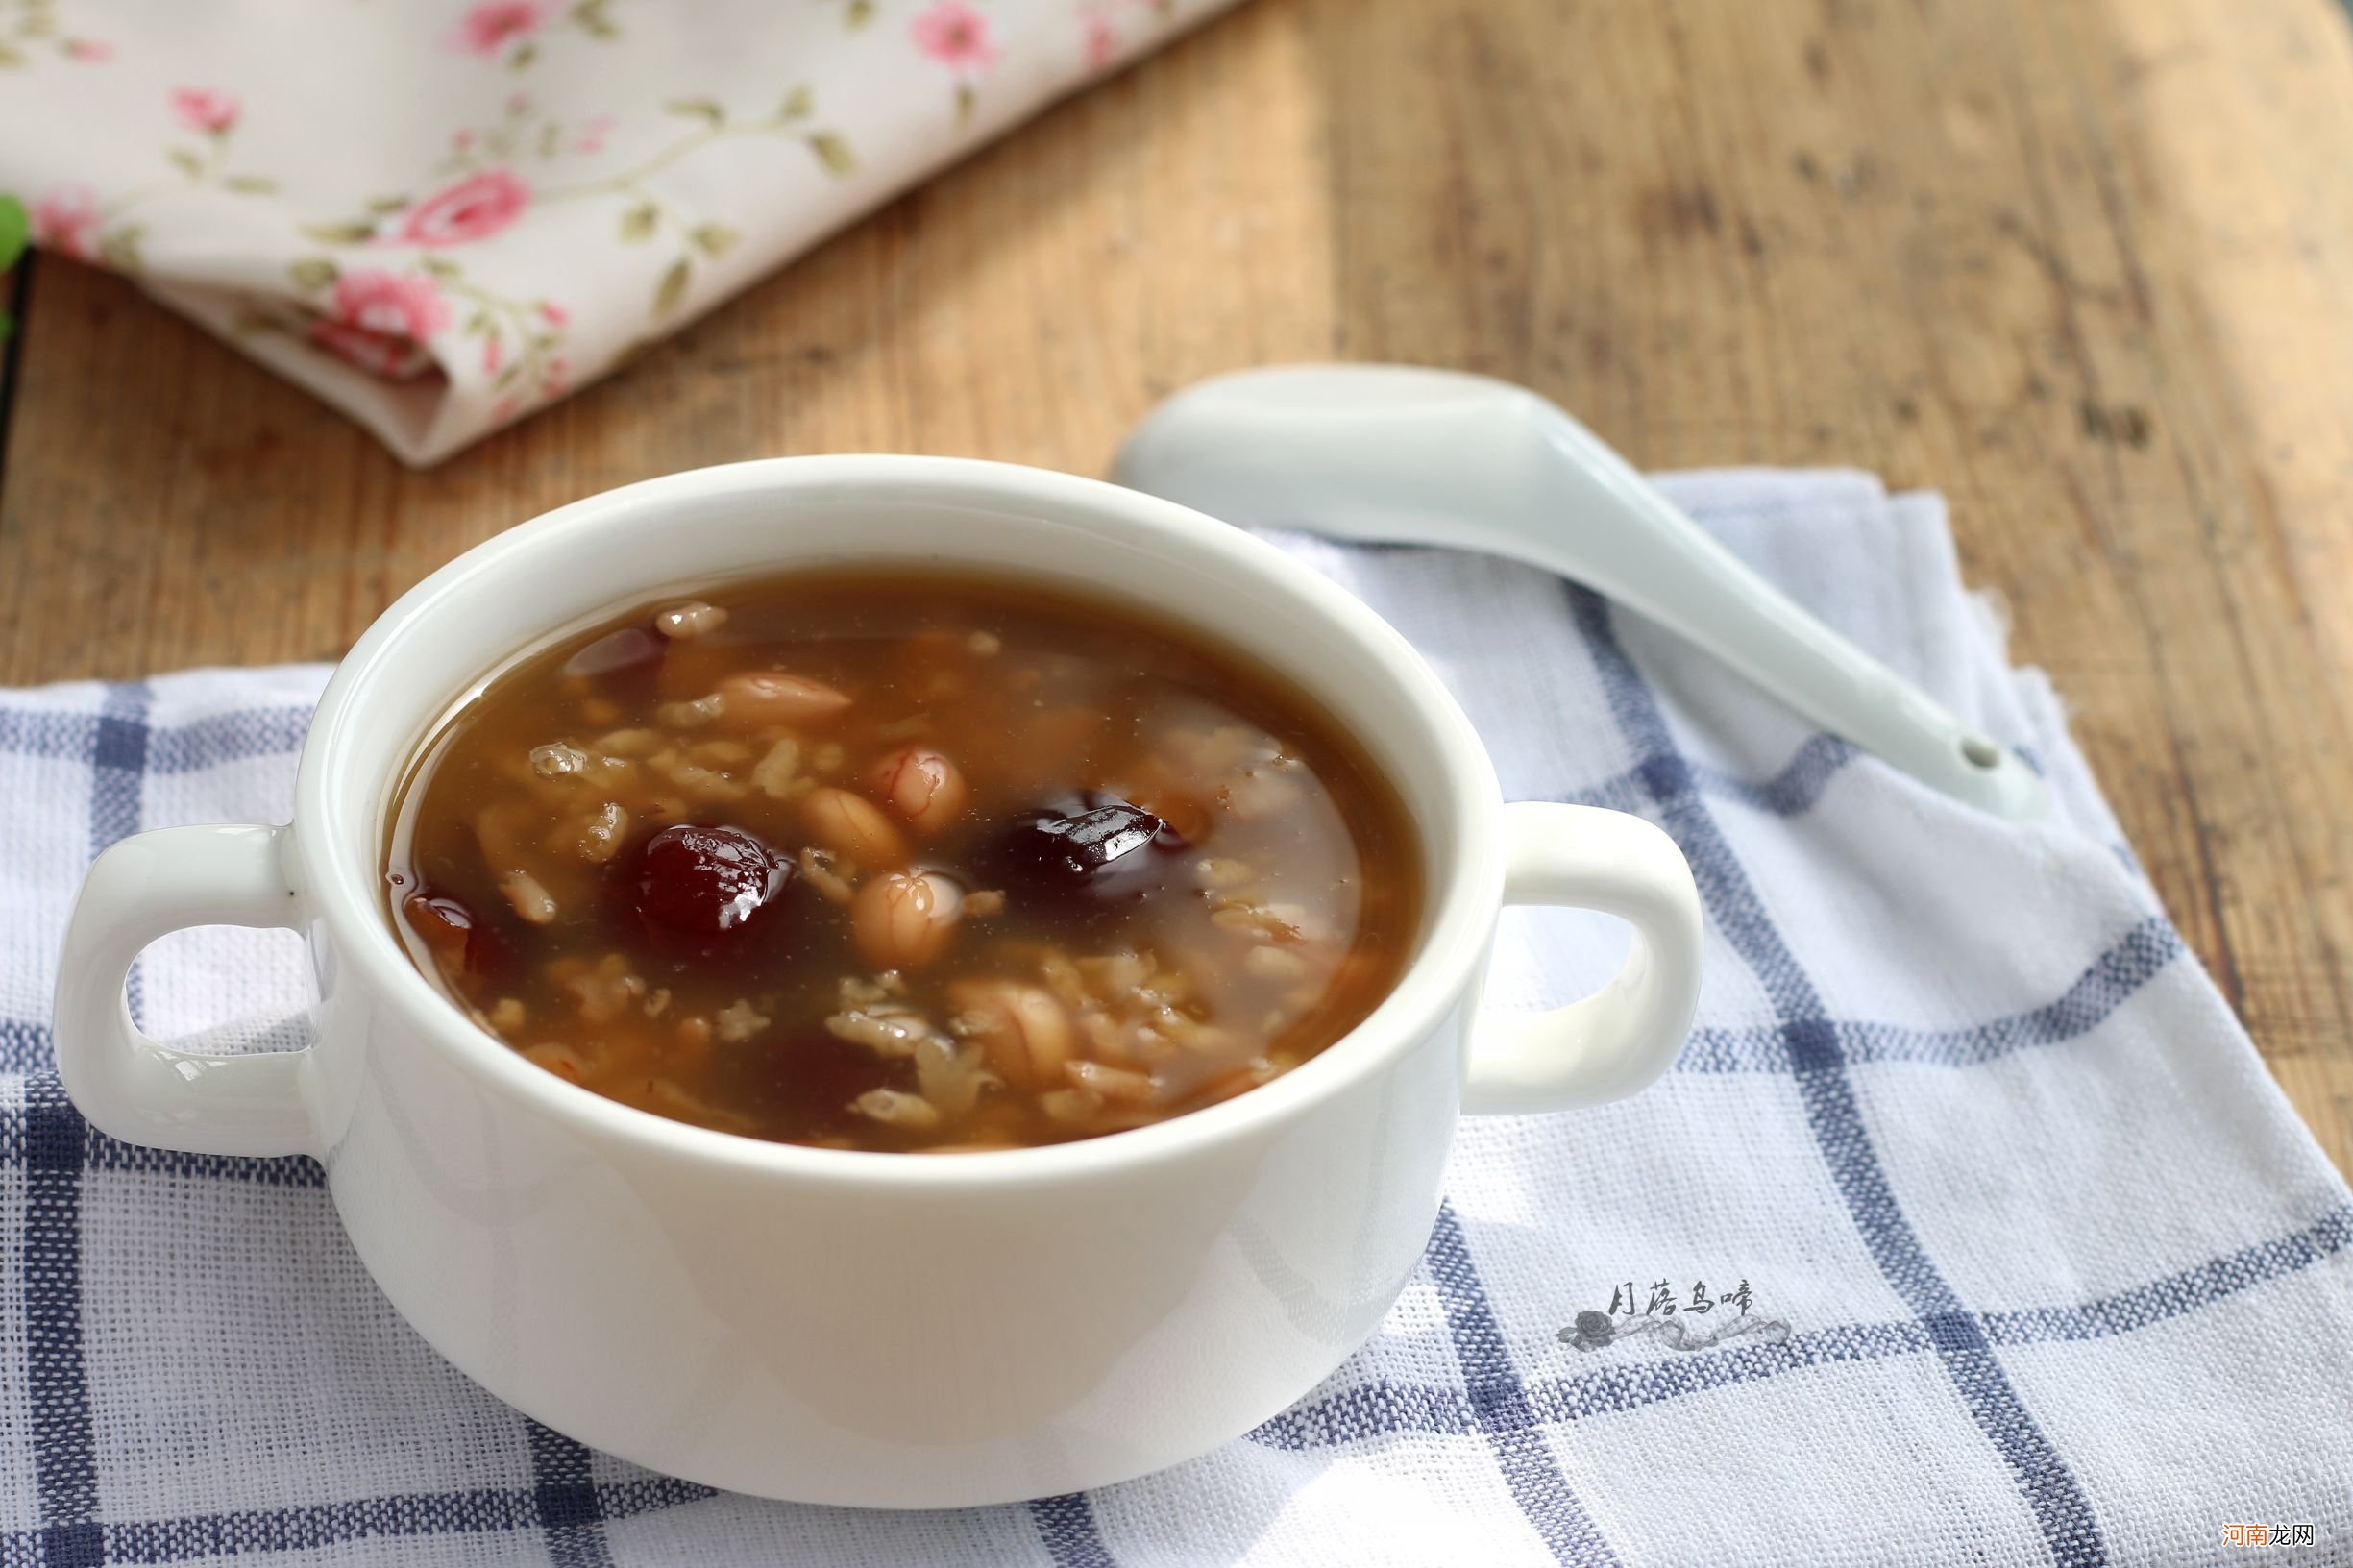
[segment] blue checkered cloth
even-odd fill
[[[1802,723],[1727,671],[1586,592],[1484,557],[1277,539],[1385,613],[1433,659],[1491,744],[1507,796],[1601,803],[1652,817],[1688,852],[1708,909],[1709,968],[1698,1029],[1676,1072],[1634,1101],[1570,1115],[1466,1122],[1425,1262],[1375,1339],[1302,1404],[1202,1460],[1097,1493],[951,1514],[878,1514],[763,1503],[646,1474],[536,1426],[466,1382],[401,1323],[348,1250],[314,1164],[159,1155],[90,1132],[60,1093],[45,1023],[59,935],[80,871],[104,845],[146,825],[287,816],[296,749],[325,672],[302,667],[0,694],[0,1563],[423,1563],[1685,1564],[2178,1563],[2230,1560],[2226,1525],[2310,1525],[2317,1560],[2353,1561],[2353,1206],[2136,870],[2039,674],[2008,669],[1992,618],[1960,589],[1940,503],[1853,475],[1733,473],[1671,479],[1674,495],[1766,576],[2046,771],[2060,809],[2047,824],[2007,825],[1959,808]],[[286,935],[205,930],[167,938],[140,961],[132,998],[148,1028],[272,1041],[306,997],[305,965]],[[1612,969],[1625,939],[1599,918],[1546,913],[1507,919],[1490,992],[1506,1008],[1564,1001]]]

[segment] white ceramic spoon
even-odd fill
[[[1581,582],[1699,644],[1812,720],[1949,796],[2007,819],[2038,819],[2048,807],[2044,785],[2020,759],[1807,614],[1714,542],[1611,449],[1556,405],[1519,385],[1467,374],[1395,365],[1306,365],[1241,372],[1201,382],[1164,403],[1130,435],[1114,467],[1116,481],[1233,522],[1295,527],[1341,538],[1465,548],[1519,559]]]

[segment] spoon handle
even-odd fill
[[[2047,790],[2022,761],[1790,601],[1714,541],[1603,441],[1556,405],[1523,387],[1483,377],[1406,366],[1336,365],[1271,368],[1214,378],[1159,405],[1128,439],[1115,465],[1115,480],[1231,521],[1299,528],[1339,538],[1472,549],[1517,559],[1585,584],[1707,649],[1813,721],[1948,795],[2006,819],[2035,820],[2047,809]]]

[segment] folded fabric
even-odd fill
[[[143,825],[286,816],[298,743],[325,671],[309,666],[0,694],[0,1346],[22,1373],[0,1385],[0,1562],[748,1564],[1985,1564],[2234,1561],[2247,1531],[2353,1551],[2353,1204],[2137,873],[2039,674],[2007,669],[1993,620],[1959,588],[1940,503],[1849,473],[1673,478],[1669,491],[1766,576],[2047,772],[2059,809],[2034,826],[1984,818],[1805,725],[1719,664],[1556,577],[1470,554],[1277,540],[1388,616],[1451,683],[1493,750],[1507,794],[1621,806],[1662,822],[1688,853],[1709,912],[1709,968],[1698,1029],[1676,1072],[1635,1099],[1574,1115],[1465,1122],[1426,1261],[1376,1338],[1298,1407],[1203,1459],[1100,1492],[947,1514],[856,1513],[719,1495],[593,1454],[497,1403],[427,1349],[381,1299],[345,1243],[315,1164],[160,1155],[91,1134],[61,1097],[45,1025],[58,938],[80,872],[99,847]],[[209,1026],[263,1038],[308,994],[291,937],[207,930],[167,938],[140,961],[132,1002],[156,1033]],[[1489,995],[1507,1008],[1561,1002],[1608,974],[1625,939],[1600,918],[1541,914],[1506,924]]]
[[[126,273],[156,297],[352,415],[408,463],[429,464],[609,370],[634,348],[675,330],[854,217],[1068,92],[1230,4],[1231,0],[707,0],[683,8],[628,0],[444,0],[438,4],[149,6],[114,0],[61,0],[0,9],[0,189],[26,200],[37,245]]]

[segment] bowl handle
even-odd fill
[[[1476,1026],[1464,1087],[1463,1110],[1472,1114],[1545,1112],[1605,1102],[1637,1092],[1665,1072],[1680,1050],[1693,1017],[1701,975],[1703,919],[1697,892],[1685,858],[1666,833],[1641,818],[1615,811],[1561,803],[1525,802],[1505,806],[1507,844],[1506,904],[1586,907],[1618,917],[1633,926],[1632,943],[1620,971],[1601,990],[1574,1004],[1537,1013],[1483,1013]]]
[[[102,1132],[120,1139],[190,1153],[265,1156],[315,1153],[307,1050],[223,1056],[171,1049],[144,1034],[131,1019],[124,988],[130,966],[146,945],[173,929],[204,924],[300,929],[306,914],[283,869],[288,828],[209,824],[141,833],[113,845],[94,862],[72,911],[61,959],[55,1011],[55,1047],[63,1089],[86,1117]]]

